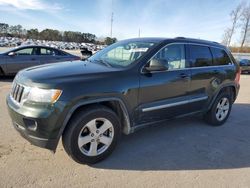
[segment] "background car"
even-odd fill
[[[68,53],[57,49],[45,46],[42,46],[34,45],[32,46],[24,46],[16,48],[13,49],[3,53],[1,54],[0,52],[0,75],[12,75],[16,74],[19,70],[29,67],[43,64],[59,62],[67,61],[80,60],[80,57]]]
[[[241,72],[244,73],[250,73],[250,60],[248,59],[241,59],[239,63],[241,68]]]

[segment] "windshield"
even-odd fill
[[[155,44],[154,42],[136,41],[122,41],[114,44],[98,52],[89,58],[90,61],[99,62],[113,67],[124,67],[128,66],[138,59],[146,52]]]

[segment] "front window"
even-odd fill
[[[23,49],[15,51],[15,54],[18,55],[37,55],[37,48],[23,48]]]
[[[90,61],[97,62],[102,62],[108,65],[116,67],[124,67],[128,66],[134,62],[138,59],[145,53],[155,44],[154,42],[134,41],[123,41],[114,44],[96,53],[96,54],[89,58]]]
[[[166,60],[161,62],[165,62],[167,64],[163,64],[169,69],[167,70],[180,69],[186,68],[185,53],[185,49],[184,44],[170,44],[165,47],[158,52],[157,53],[153,58],[153,59]]]

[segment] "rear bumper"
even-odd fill
[[[42,108],[24,107],[20,107],[16,105],[13,101],[10,96],[7,96],[6,102],[8,107],[8,111],[10,116],[12,120],[12,123],[15,129],[19,132],[21,136],[27,140],[32,144],[40,147],[55,151],[60,137],[58,137],[60,128],[60,123],[61,121],[59,116],[60,112],[57,107],[52,107],[48,108],[44,107]]]
[[[233,101],[234,103],[236,99],[237,99],[240,88],[240,84],[237,84],[236,87],[236,96],[234,97],[234,101]]]
[[[241,66],[241,70],[242,74],[244,72],[250,72],[250,66]]]

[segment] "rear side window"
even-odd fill
[[[213,56],[213,61],[214,59],[213,64],[216,65],[226,65],[231,64],[231,61],[229,57],[226,52],[222,49],[215,48],[211,48],[211,49]]]
[[[56,55],[56,52],[54,50],[47,48],[41,48],[41,52],[40,50],[41,55]]]
[[[205,46],[193,45],[189,45],[190,59],[191,62],[193,67],[198,67],[211,66],[212,64],[212,55],[209,48]]]

